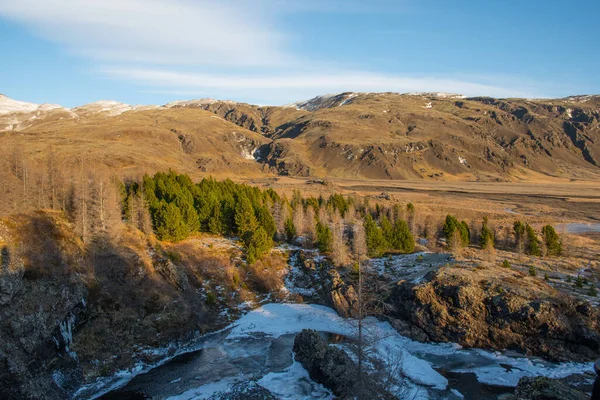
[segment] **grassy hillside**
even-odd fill
[[[91,162],[103,164],[123,175],[157,171],[173,167],[197,177],[207,174],[240,178],[276,175],[326,177],[348,179],[380,179],[464,181],[535,181],[541,177],[583,180],[596,180],[600,175],[600,114],[595,97],[547,100],[440,97],[431,95],[367,94],[344,93],[284,107],[260,107],[242,103],[208,100],[176,102],[163,107],[142,107],[118,114],[84,106],[72,110],[56,109],[43,113],[2,116],[0,138],[4,149],[19,147],[32,159],[41,159],[50,147],[65,161],[83,156]],[[22,122],[9,125],[10,119]]]

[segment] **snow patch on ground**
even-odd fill
[[[463,157],[459,155],[458,158],[459,162],[463,165],[466,166],[468,165],[467,160]]]

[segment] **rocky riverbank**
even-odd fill
[[[387,319],[401,334],[423,342],[453,342],[465,347],[484,348],[502,350],[507,349],[556,361],[591,361],[600,357],[600,312],[588,302],[559,290],[540,277],[530,276],[521,271],[496,265],[477,266],[452,260],[450,255],[427,253],[371,260],[367,265],[369,287],[377,289],[378,301],[386,305],[376,310],[379,317]],[[342,316],[356,315],[357,299],[355,279],[351,270],[333,268],[324,260],[315,262],[314,258],[300,252],[293,259],[292,287],[307,299],[331,306]]]

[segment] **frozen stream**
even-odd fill
[[[254,380],[281,399],[328,399],[332,396],[325,388],[309,379],[306,371],[292,359],[293,336],[303,329],[308,328],[327,333],[353,337],[356,331],[354,320],[340,318],[332,309],[317,305],[272,303],[249,312],[231,327],[201,343],[197,351],[181,355],[145,374],[137,376],[121,389],[112,393],[113,398],[137,398],[206,399],[217,393],[225,393],[234,383]],[[479,384],[509,387],[515,386],[520,377],[540,375],[559,378],[592,370],[592,364],[567,363],[555,364],[532,358],[475,349],[463,349],[454,344],[425,344],[413,341],[400,335],[387,323],[372,319],[367,322],[367,329],[373,355],[398,370],[404,378],[397,381],[399,388],[422,399],[435,398],[461,398],[457,387],[449,387],[448,380],[437,371],[475,375]]]
[[[207,335],[197,343],[192,351],[179,355],[144,373],[139,369],[133,373],[123,372],[112,385],[113,391],[106,395],[107,399],[141,399],[145,398],[183,400],[194,399],[228,399],[229,391],[248,384],[267,389],[279,399],[329,399],[333,396],[327,389],[310,379],[305,369],[293,359],[292,347],[295,335],[303,329],[314,329],[327,337],[346,338],[336,343],[353,357],[350,343],[357,333],[355,320],[342,318],[332,309],[319,305],[270,303],[249,312],[225,329],[217,333]],[[478,349],[464,349],[453,343],[434,344],[417,342],[402,336],[387,323],[372,318],[366,321],[368,352],[374,364],[386,365],[386,370],[395,371],[395,386],[400,398],[429,399],[492,399],[499,393],[510,391],[522,376],[544,376],[560,378],[592,371],[592,363],[550,363],[537,358],[507,352],[503,353]],[[447,254],[418,253],[371,261],[372,268],[393,279],[409,279],[418,281],[428,272],[449,261]],[[286,283],[291,292],[314,291],[312,287],[302,288],[292,285],[302,280],[287,279]],[[292,260],[289,278],[301,276],[305,273]],[[81,398],[90,397],[82,393]]]
[[[556,226],[556,228],[559,232],[566,229],[566,232],[576,234],[585,233],[600,232],[600,223],[561,223]]]

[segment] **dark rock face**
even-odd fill
[[[213,330],[223,325],[215,308],[208,306],[198,292],[201,287],[196,273],[187,266],[175,264],[144,242],[138,242],[139,247],[111,246],[94,248],[94,255],[84,254],[63,228],[68,226],[53,214],[40,213],[32,217],[22,217],[19,227],[29,233],[18,239],[2,231],[6,244],[0,247],[0,399],[59,399],[72,397],[82,384],[95,381],[97,377],[110,376],[116,371],[130,368],[137,362],[152,363],[165,356],[148,350],[186,344],[200,333]],[[152,254],[152,259],[144,260],[143,254]],[[18,252],[15,243],[25,243]]]
[[[311,330],[304,330],[296,336],[293,349],[297,361],[301,363],[308,372],[312,379],[322,384],[331,390],[338,396],[345,397],[349,397],[355,381],[358,374],[357,367],[345,352],[338,348],[328,346],[327,342],[315,331]]]
[[[512,349],[558,361],[588,361],[598,358],[600,350],[599,311],[585,303],[579,303],[571,297],[558,293],[548,286],[535,287],[542,284],[524,277],[506,277],[502,280],[494,281],[483,276],[460,269],[447,268],[428,275],[423,283],[416,284],[408,282],[396,286],[391,297],[396,310],[394,317],[406,320],[424,332],[429,340],[442,342],[451,341],[466,347],[476,347],[500,349]],[[424,337],[415,336],[418,341]],[[402,332],[410,334],[410,329]]]
[[[559,380],[551,379],[544,377],[524,377],[521,378],[515,391],[514,395],[504,396],[501,398],[504,400],[589,400],[589,395],[583,392],[573,388]]]

